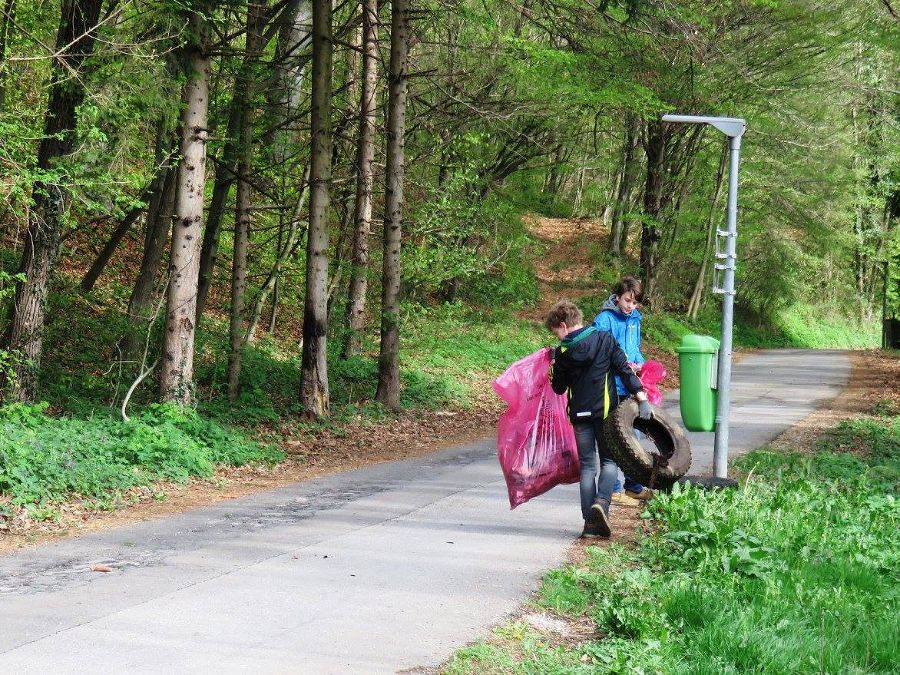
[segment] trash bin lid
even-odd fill
[[[688,334],[683,337],[680,346],[675,350],[679,353],[714,353],[720,348],[720,341],[710,336]]]

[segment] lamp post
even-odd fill
[[[707,124],[714,127],[729,137],[730,156],[729,161],[729,181],[727,207],[727,231],[717,230],[715,271],[722,271],[722,286],[716,286],[714,273],[713,293],[723,294],[721,338],[717,374],[717,408],[713,464],[714,476],[718,478],[726,478],[728,456],[733,320],[735,290],[734,283],[736,263],[738,170],[741,140],[746,128],[746,120],[735,118],[666,114],[661,117],[664,122],[696,124]],[[719,250],[718,241],[721,236],[726,238],[724,253]]]

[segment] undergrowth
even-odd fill
[[[900,662],[900,624],[895,620],[900,606],[900,550],[895,539],[900,517],[897,499],[900,470],[900,424],[896,419],[846,422],[822,439],[817,455],[762,450],[746,455],[737,466],[749,475],[739,490],[712,492],[680,487],[651,501],[644,515],[657,529],[633,551],[615,544],[605,548],[590,547],[586,564],[558,569],[546,575],[537,603],[544,609],[565,617],[592,619],[597,629],[595,640],[561,646],[519,623],[502,630],[490,641],[460,651],[447,667],[446,673],[649,673],[846,673],[893,673]]]
[[[72,497],[105,497],[112,493],[161,480],[184,482],[191,476],[210,476],[217,464],[241,465],[251,462],[275,463],[284,459],[281,452],[258,443],[243,433],[203,418],[191,410],[165,404],[150,405],[126,423],[103,413],[91,418],[53,417],[46,414],[47,404],[13,404],[0,408],[0,492],[10,497],[13,505],[37,507]]]

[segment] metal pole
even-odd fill
[[[736,246],[737,234],[737,208],[738,170],[741,140],[741,135],[730,137],[729,183],[727,213],[727,226],[723,283],[723,298],[722,331],[718,367],[716,431],[715,436],[713,466],[715,477],[723,478],[727,477],[729,434],[730,392],[732,357],[733,314],[735,291]]]

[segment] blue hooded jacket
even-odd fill
[[[593,325],[597,330],[611,333],[625,353],[629,362],[641,364],[646,360],[640,350],[641,338],[641,323],[642,315],[636,307],[629,315],[624,314],[617,306],[617,296],[611,294],[602,307],[600,312],[594,319]],[[628,390],[621,381],[620,377],[616,375],[616,386],[618,394],[624,396],[628,394]]]

